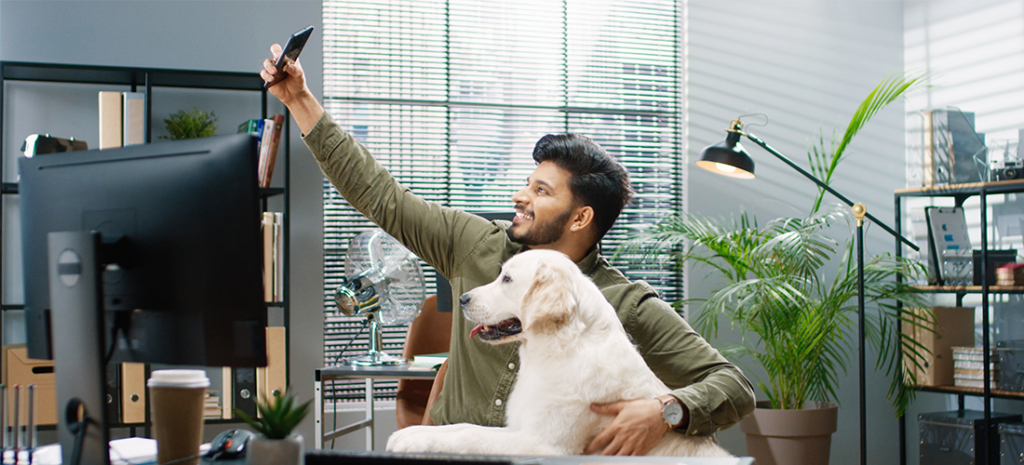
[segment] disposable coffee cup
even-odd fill
[[[203,433],[203,412],[205,392],[210,383],[204,370],[158,370],[153,371],[147,385],[149,390],[153,431],[157,444],[157,463],[162,464],[192,457],[197,458],[174,463],[185,465],[195,465],[199,463],[198,455]]]

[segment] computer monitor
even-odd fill
[[[100,257],[108,264],[102,274],[107,337],[113,348],[111,360],[190,365],[252,367],[266,365],[265,339],[266,307],[263,301],[260,194],[257,182],[257,140],[249,134],[139,145],[122,148],[43,155],[19,160],[20,180],[19,184],[27,337],[30,358],[53,358],[47,253],[47,233],[70,231],[100,231],[106,257]]]
[[[28,339],[32,357],[54,357],[57,389],[58,436],[62,445],[64,463],[108,464],[109,431],[105,394],[107,365],[114,361],[240,367],[266,366],[265,329],[268,315],[263,301],[261,207],[257,176],[257,139],[247,134],[231,136],[19,158],[21,218]]]

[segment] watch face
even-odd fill
[[[670,425],[677,425],[683,421],[683,409],[679,401],[674,400],[664,404],[662,410],[662,414],[666,422]]]

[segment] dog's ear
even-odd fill
[[[578,300],[571,270],[543,263],[539,264],[530,286],[522,302],[523,323],[525,331],[540,333],[552,333],[569,323],[578,307]]]

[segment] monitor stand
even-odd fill
[[[102,276],[103,264],[99,256],[101,238],[99,232],[54,232],[48,234],[48,257],[53,349],[57,395],[58,438],[61,445],[63,464],[109,465],[109,433],[105,394],[106,379],[105,354],[106,347]]]

